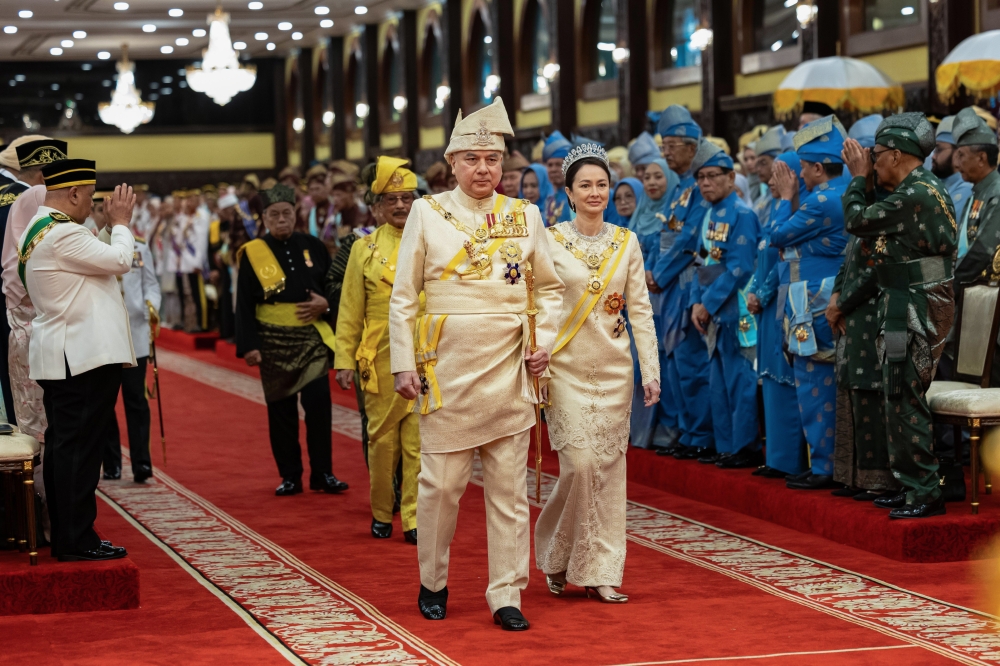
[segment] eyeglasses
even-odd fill
[[[687,144],[682,141],[665,141],[662,143],[662,147],[667,150],[675,150],[690,144]]]
[[[382,202],[390,207],[394,206],[401,202],[405,205],[411,204],[414,200],[414,196],[409,193],[397,194],[399,195],[391,194],[383,195]]]
[[[695,177],[698,182],[710,180],[715,180],[728,174],[724,171],[713,173],[705,173],[699,172]]]
[[[892,151],[891,149],[887,149],[882,151],[876,151],[873,149],[870,153],[870,158],[872,165],[876,164],[880,156],[884,154]]]

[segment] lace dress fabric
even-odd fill
[[[535,526],[536,565],[547,574],[565,572],[569,583],[579,586],[621,585],[625,559],[626,464],[633,385],[632,360],[628,333],[615,333],[619,313],[611,314],[604,305],[611,294],[624,295],[639,355],[643,385],[659,378],[658,352],[640,247],[636,235],[629,233],[621,261],[603,293],[573,339],[552,357],[550,364],[549,399],[546,415],[552,448],[560,454],[560,477]],[[585,292],[592,269],[550,237],[550,250],[557,272],[566,286],[559,325],[560,329]],[[611,243],[614,227],[591,239],[578,235],[571,221],[555,227],[569,240],[589,254],[588,241],[602,251],[601,243]]]

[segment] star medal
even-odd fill
[[[516,285],[521,277],[519,270],[519,263],[507,263],[505,273],[506,281],[512,285]]]
[[[751,326],[750,322],[748,317],[741,317],[738,326],[739,330],[744,333],[748,332],[750,330]]]
[[[604,285],[602,277],[598,273],[594,272],[588,277],[588,289],[591,293],[598,294],[603,290]]]
[[[799,325],[794,329],[794,333],[796,338],[799,342],[804,342],[809,339],[809,330],[805,326]]]
[[[676,232],[682,230],[683,224],[672,214],[667,224],[668,228],[672,231]]]
[[[619,316],[616,321],[612,334],[615,339],[619,338],[624,333],[626,329],[626,325],[624,317]]]
[[[979,218],[983,203],[983,200],[974,200],[969,214],[969,219],[974,220]]]
[[[522,260],[522,251],[518,243],[512,240],[506,240],[501,246],[499,251],[502,258],[509,264],[516,264]]]
[[[717,261],[721,260],[722,254],[722,249],[718,247],[713,247],[709,253],[712,258]]]
[[[606,296],[604,306],[607,313],[612,316],[619,315],[626,306],[626,298],[619,293],[615,292]]]
[[[590,254],[586,256],[585,261],[588,267],[595,270],[601,265],[602,259],[601,255],[595,254]]]
[[[311,259],[310,255],[309,250],[305,249],[307,250],[303,250],[303,255],[306,266],[311,268],[314,265]]]
[[[887,246],[885,234],[878,237],[875,243],[874,250],[876,254],[884,254]]]

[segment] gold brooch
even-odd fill
[[[744,333],[748,332],[750,330],[751,326],[750,322],[748,317],[741,317],[738,326],[739,330]]]
[[[721,260],[722,255],[723,253],[721,248],[717,247],[713,247],[709,253],[711,258],[717,261]]]
[[[604,286],[602,277],[595,272],[591,274],[588,280],[588,289],[591,293],[598,294],[602,291]]]
[[[809,339],[809,331],[804,325],[799,325],[794,329],[794,333],[796,338],[800,343],[805,341]]]
[[[507,263],[516,264],[522,260],[522,250],[518,244],[512,240],[507,240],[500,246],[500,255]]]
[[[606,296],[604,307],[606,311],[609,315],[616,316],[626,307],[626,298],[620,294],[616,292]]]
[[[485,228],[481,227],[476,229],[473,235],[475,239],[479,242],[483,242],[489,239],[489,230]]]
[[[586,256],[585,261],[588,267],[593,269],[597,269],[600,265],[602,261],[602,257],[597,254],[590,254]]]

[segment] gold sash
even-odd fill
[[[388,326],[388,320],[374,321],[365,319],[364,329],[360,343],[356,352],[355,358],[358,364],[358,369],[360,380],[360,387],[363,391],[374,394],[379,394],[378,378],[375,361],[381,340]]]
[[[304,322],[298,318],[296,311],[297,303],[277,303],[275,304],[257,304],[256,309],[256,319],[261,322],[279,326],[292,327],[314,326],[321,336],[324,342],[331,350],[335,350],[335,337],[332,329],[327,322],[320,319],[310,322]]]
[[[246,253],[252,268],[262,287],[265,299],[284,290],[286,277],[275,256],[264,240],[260,239],[254,239],[243,245],[238,252],[237,262],[240,260],[241,253]]]
[[[557,353],[570,342],[582,326],[587,317],[601,298],[625,253],[628,243],[628,230],[619,227],[615,240],[620,243],[618,250],[605,258],[596,272],[600,277],[601,288],[595,292],[587,287],[571,312],[567,320],[558,333],[552,354]]]

